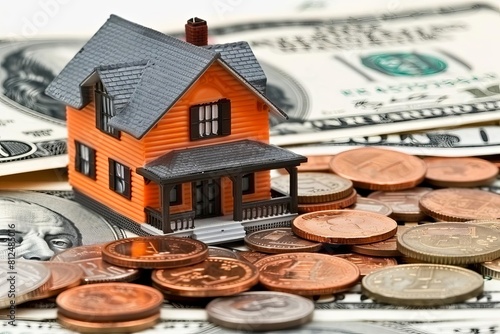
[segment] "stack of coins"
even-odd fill
[[[331,173],[313,172],[300,172],[298,176],[297,184],[298,188],[297,200],[299,213],[303,213],[322,210],[339,209],[347,208],[355,203],[357,195],[352,182],[348,179],[342,177]],[[283,194],[289,194],[290,184],[289,179],[289,175],[283,175],[271,179],[271,186],[273,190]]]

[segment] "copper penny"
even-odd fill
[[[102,251],[102,256],[104,261],[120,266],[130,268],[143,268],[147,269],[180,267],[197,263],[205,260],[208,256],[208,246],[202,242],[194,239],[168,236],[153,236],[151,237],[139,237],[116,240],[105,245]]]
[[[318,211],[329,210],[343,209],[348,207],[356,203],[357,199],[357,192],[353,189],[350,194],[346,197],[338,200],[327,202],[318,203],[312,204],[298,204],[298,213],[305,213]]]
[[[333,256],[339,257],[347,260],[357,265],[360,270],[361,278],[371,273],[376,270],[387,267],[397,265],[397,259],[390,257],[375,257],[358,254],[352,253],[348,253],[344,254],[338,254]]]
[[[80,333],[135,333],[152,327],[160,321],[160,312],[142,319],[105,322],[101,322],[83,321],[72,319],[60,314],[57,317],[57,321],[64,327],[70,330]]]
[[[440,187],[476,187],[490,184],[495,180],[498,173],[498,167],[494,164],[484,159],[473,157],[427,157],[422,160],[427,164],[426,181],[431,184]]]
[[[308,296],[335,293],[347,290],[354,286],[359,281],[360,275],[360,270],[356,265],[346,260],[336,257],[324,254],[314,253],[289,253],[283,254],[271,255],[254,263],[258,267],[260,274],[260,283],[269,290],[275,291],[286,292],[299,295]]]
[[[265,253],[279,253],[302,252],[316,252],[320,250],[323,244],[303,239],[295,235],[290,228],[276,228],[265,230],[257,231],[247,235],[244,239],[244,241],[248,248]]]
[[[344,198],[351,194],[353,189],[353,183],[349,180],[332,173],[309,172],[307,173],[298,173],[297,180],[298,193],[297,194],[298,203],[303,204],[319,203],[323,202],[334,201]],[[289,175],[284,175],[277,177],[271,179],[271,186],[274,190],[284,194],[289,194],[290,184],[290,179]]]
[[[399,235],[397,240],[398,250],[403,254],[410,257],[430,263],[449,264],[469,264],[490,261],[500,257],[500,232],[484,226],[460,222],[446,222],[420,225],[410,228]]]
[[[193,265],[180,268],[154,270],[152,274],[152,279],[155,284],[172,294],[189,297],[215,297],[233,295],[247,290],[258,283],[259,274],[257,269],[254,265],[244,261],[234,259],[210,257],[204,261]]]
[[[42,263],[51,271],[51,276],[49,280],[49,288],[42,291],[31,300],[43,299],[48,298],[54,296],[67,289],[80,285],[82,281],[83,276],[83,272],[78,265],[69,263],[57,262],[53,262],[47,261]]]
[[[307,156],[307,163],[301,163],[297,168],[300,173],[305,172],[330,172],[330,162],[334,155],[313,155],[311,156]]]
[[[92,322],[109,322],[127,321],[140,319],[155,315],[159,312],[164,299],[162,294],[156,289],[147,286],[131,283],[112,282],[108,283],[99,283],[88,285],[83,285],[69,289],[59,294],[56,300],[58,308],[58,313],[66,317],[76,320]]]
[[[451,221],[463,221],[483,219],[495,219],[500,218],[500,195],[486,191],[464,188],[448,188],[431,191],[420,198],[419,206],[424,213],[438,220]]]
[[[377,148],[369,147],[364,147],[342,152],[332,158],[330,165],[333,172],[352,181],[355,187],[372,190],[382,190],[391,191],[405,189],[414,187],[424,180],[426,169],[426,165],[423,159],[400,152]]]
[[[397,223],[392,219],[383,215],[365,211],[347,210],[328,210],[309,213],[300,215],[293,220],[292,225],[293,232],[300,237],[313,241],[340,244],[364,244],[371,243],[387,239],[396,234],[397,228]]]
[[[347,208],[350,209],[364,211],[372,212],[388,216],[392,215],[392,208],[384,202],[371,198],[369,198],[358,196],[355,203]]]
[[[74,247],[53,256],[50,261],[53,262],[64,262],[78,265],[83,272],[83,283],[89,284],[93,283],[116,282],[130,282],[136,279],[140,276],[140,272],[138,269],[126,268],[111,264],[102,260],[102,249],[105,244],[98,244],[96,245],[89,245]]]
[[[383,202],[390,206],[392,210],[390,217],[398,221],[419,221],[424,220],[427,216],[421,210],[419,206],[420,198],[434,189],[426,187],[415,187],[413,188],[396,191],[376,191],[366,196],[369,198],[378,200]]]
[[[401,252],[397,248],[397,236],[409,228],[410,226],[398,225],[396,235],[393,236],[385,240],[374,243],[365,244],[359,245],[352,245],[351,249],[353,252],[365,255],[379,257],[387,257],[402,256]]]
[[[487,276],[496,279],[500,279],[500,258],[496,258],[498,259],[477,264],[476,263],[475,269],[480,273],[485,276]]]
[[[461,268],[455,266],[431,264],[407,264],[381,269],[376,271],[363,278],[362,283],[362,288],[363,294],[379,302],[397,305],[420,306],[436,306],[462,302],[470,298],[476,297],[483,291],[484,283],[482,276],[470,270]]]
[[[238,251],[237,254],[239,259],[242,260],[252,263],[252,264],[261,259],[268,256],[268,254],[256,251]]]

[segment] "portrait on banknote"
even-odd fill
[[[22,258],[34,260],[48,260],[54,255],[72,247],[111,241],[124,237],[124,232],[111,224],[101,217],[70,200],[42,193],[14,191],[0,191],[0,259],[7,259],[9,251],[12,258],[12,252],[16,258]],[[14,252],[10,247],[15,240]]]

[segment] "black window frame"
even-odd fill
[[[89,146],[80,142],[75,140],[74,142],[75,146],[75,157],[74,161],[75,165],[75,170],[81,174],[86,176],[94,180],[96,179],[96,150]],[[88,157],[85,156],[85,149],[88,153]],[[88,169],[84,168],[88,165]]]
[[[214,102],[194,105],[190,107],[190,138],[192,141],[230,135],[231,133],[231,103],[229,99],[221,99]],[[206,117],[206,110],[207,106],[211,110],[210,117]],[[213,118],[214,112],[213,106],[217,106],[217,116]],[[213,125],[217,124],[217,130],[215,134],[213,131]],[[201,108],[206,109],[202,118],[202,112]],[[200,131],[203,125],[204,130]],[[206,126],[210,123],[210,127]],[[211,130],[207,131],[208,127]]]
[[[109,189],[113,190],[116,193],[130,200],[131,198],[131,169],[127,166],[112,159],[108,157],[109,182]],[[123,175],[118,175],[118,167],[123,167]],[[123,187],[123,191],[121,188],[119,187]]]
[[[178,205],[182,204],[182,185],[180,184],[176,184],[171,188],[169,196],[169,205],[171,206]],[[172,200],[172,196],[173,192],[175,195],[175,200]]]
[[[120,138],[120,132],[107,124],[111,118],[116,115],[116,109],[115,111],[113,100],[106,90],[101,80],[95,84],[94,91],[95,102],[96,120],[96,126],[100,131],[118,139]]]
[[[251,194],[255,193],[255,173],[249,173],[242,176],[242,182],[241,187],[242,185],[242,194],[244,195]],[[248,179],[248,187],[249,188],[245,189],[244,184],[244,179]]]

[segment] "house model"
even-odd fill
[[[269,113],[286,119],[285,114],[265,96],[266,76],[246,41],[217,45],[207,45],[207,23],[196,17],[186,23],[186,42],[112,15],[66,66],[47,88],[47,94],[67,105],[69,178],[76,200],[120,226],[140,235],[169,234],[193,237],[210,244],[241,239],[248,232],[260,229],[287,226],[297,214],[297,166],[308,159],[289,151],[269,144]],[[290,195],[272,195],[270,169],[285,168],[290,174]]]

